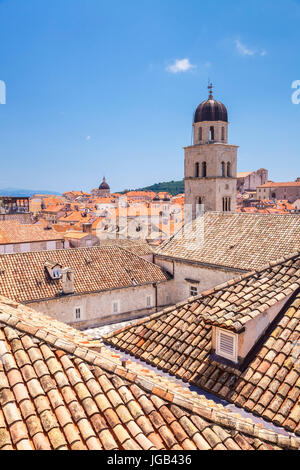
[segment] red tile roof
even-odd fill
[[[298,187],[300,186],[300,182],[298,181],[296,182],[269,182],[265,184],[258,186],[258,188],[268,188],[285,187]]]
[[[238,450],[299,449],[300,443],[297,439],[268,430],[227,410],[220,405],[215,405],[185,389],[180,393],[169,391],[170,381],[159,385],[159,375],[153,381],[123,365],[117,360],[112,360],[103,355],[68,340],[57,337],[53,331],[49,332],[42,313],[37,319],[39,326],[30,324],[23,320],[23,307],[0,300],[0,348],[2,360],[0,364],[0,450],[7,450],[195,450],[199,449]]]
[[[16,220],[11,220],[9,221],[0,221],[0,244],[11,244],[24,243],[44,241],[48,241],[63,240],[63,237],[54,230],[45,230],[42,225],[36,224],[31,225],[27,225],[23,224]]]
[[[190,224],[186,224],[179,232],[161,245],[157,250],[158,255],[181,259],[185,259],[206,265],[210,265],[242,270],[259,269],[271,260],[275,260],[300,250],[300,214],[258,214],[236,213],[231,214],[211,212],[206,212],[204,217],[200,217]]]
[[[300,343],[300,254],[292,258],[270,265],[262,271],[233,280],[186,302],[176,305],[110,334],[104,337],[104,341],[141,359],[202,389],[210,392],[288,430],[300,435],[300,370],[299,357],[295,356]],[[244,370],[234,369],[211,358],[212,342],[212,325],[238,328],[258,312],[263,312],[285,298],[287,303],[263,338],[259,340]],[[296,297],[288,301],[288,296],[294,292]]]
[[[0,255],[0,294],[20,302],[27,302],[44,299],[56,298],[62,288],[61,280],[53,280],[49,278],[44,268],[44,263],[48,260],[73,269],[75,274],[74,284],[76,293],[80,294],[103,291],[118,288],[133,287],[133,278],[138,285],[151,284],[158,282],[164,282],[170,278],[166,275],[161,268],[118,246],[105,246],[88,248],[22,253],[7,255]]]

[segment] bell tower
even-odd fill
[[[237,166],[237,146],[228,144],[228,115],[226,107],[220,102],[213,99],[212,83],[208,86],[209,91],[209,95],[208,99],[200,104],[197,109],[194,116],[193,131],[193,145],[185,148],[185,204],[190,205],[192,212],[192,217],[195,218],[199,210],[222,212],[236,212],[236,204]]]

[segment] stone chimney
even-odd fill
[[[90,223],[83,223],[82,226],[83,228],[83,232],[86,233],[92,233],[92,224]]]
[[[71,294],[73,294],[75,292],[74,285],[74,270],[71,270],[73,269],[67,267],[62,270],[62,293],[66,295]]]

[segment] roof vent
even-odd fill
[[[236,334],[217,328],[217,346],[216,350],[216,354],[227,359],[234,362],[237,362],[238,340],[238,336]]]

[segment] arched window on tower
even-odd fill
[[[224,197],[222,201],[223,205],[223,212],[231,212],[231,198],[229,197]]]
[[[231,164],[229,161],[227,164],[227,177],[231,177]]]
[[[198,137],[199,141],[202,141],[203,136],[202,135],[202,127],[200,127],[198,133]]]
[[[225,127],[222,127],[222,141],[225,141]]]
[[[197,177],[197,179],[200,175],[199,167],[199,163],[197,162],[195,165],[195,177]]]
[[[214,141],[215,139],[215,135],[214,128],[212,125],[210,128],[210,141]]]
[[[207,177],[207,164],[206,162],[202,162],[202,176],[203,178]]]
[[[221,165],[221,176],[224,177],[226,176],[225,167],[225,162],[222,162]]]

